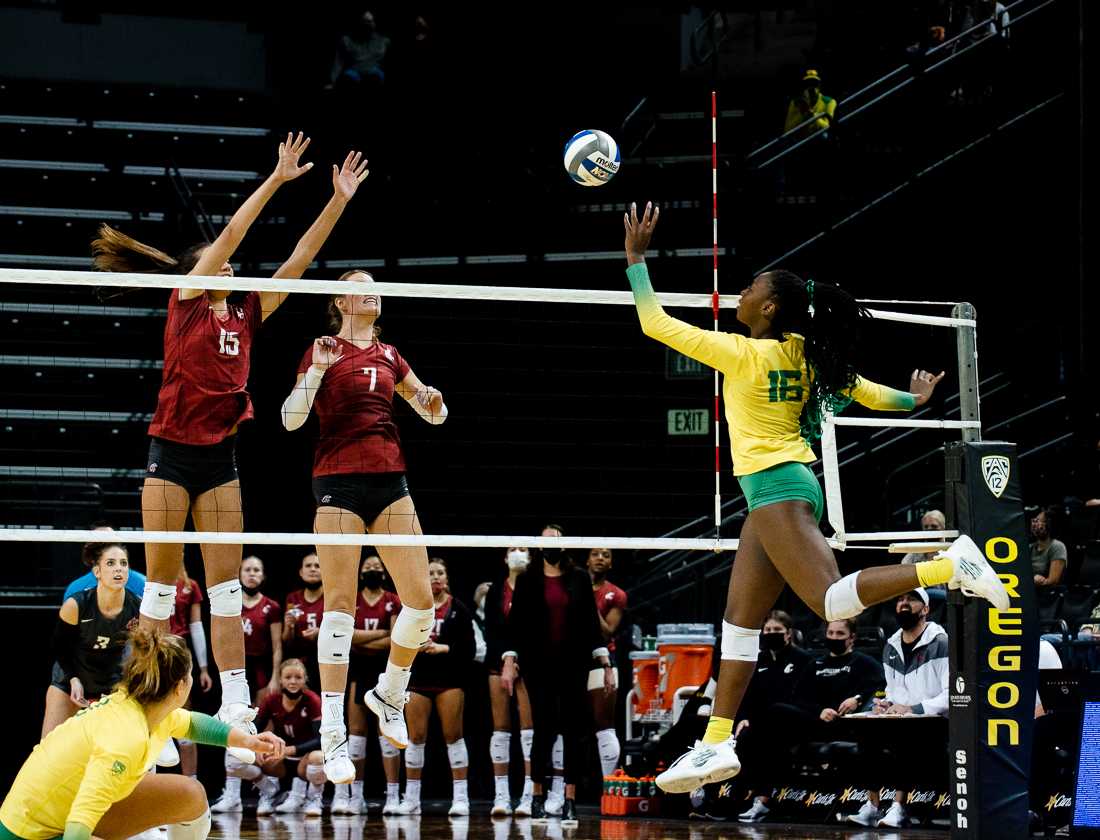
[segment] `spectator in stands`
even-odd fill
[[[1039,511],[1031,520],[1031,530],[1034,540],[1030,547],[1035,586],[1054,586],[1060,583],[1066,567],[1068,555],[1066,545],[1060,540],[1053,538],[1053,533],[1056,523],[1056,508],[1048,507]]]
[[[920,523],[921,531],[942,531],[946,529],[946,518],[943,512],[935,509],[927,511],[921,518]],[[938,585],[927,589],[931,600],[941,601],[946,599],[946,585]],[[908,553],[902,557],[902,564],[914,564],[927,559],[928,555],[920,553]]]
[[[372,11],[365,10],[339,41],[330,76],[330,86],[377,87],[382,85],[385,79],[383,66],[391,40],[377,32],[375,17]]]
[[[304,664],[311,685],[320,685],[317,658],[317,639],[324,610],[324,593],[320,562],[316,553],[311,552],[302,557],[299,574],[303,584],[302,589],[291,592],[287,595],[283,629],[283,641],[284,655],[297,659]]]
[[[51,683],[47,688],[41,738],[103,695],[109,694],[121,677],[129,630],[136,621],[140,607],[140,596],[127,589],[129,562],[126,547],[116,543],[85,544],[82,555],[97,583],[94,588],[82,588],[66,598],[60,609],[53,642],[55,661]]]
[[[605,548],[592,548],[588,553],[587,565],[600,623],[601,633],[613,664],[615,663],[615,637],[619,630],[627,607],[627,594],[621,589],[606,579],[612,565],[612,550]],[[613,689],[605,685],[603,668],[593,668],[589,674],[588,687],[596,733],[598,752],[604,776],[612,776],[618,767],[621,748],[615,726],[615,714],[618,692],[618,669],[612,668]]]
[[[281,604],[260,591],[266,579],[264,563],[259,557],[251,556],[243,560],[239,577],[243,591],[242,600],[242,625],[245,641],[247,681],[254,693],[252,702],[259,704],[267,694],[280,692],[279,676],[282,659],[283,612]]]
[[[505,567],[498,579],[491,584],[484,601],[486,656],[493,729],[490,742],[490,755],[493,765],[495,789],[494,802],[491,812],[492,816],[506,816],[513,813],[509,783],[512,729],[512,702],[509,693],[502,683],[502,662],[506,647],[506,625],[518,579],[528,569],[531,554],[526,547],[509,547],[504,557]],[[515,699],[525,777],[523,791],[514,812],[517,817],[530,817],[533,799],[533,783],[531,777],[531,755],[534,736],[532,711],[526,683],[522,676],[516,676],[511,694]]]
[[[836,112],[836,100],[821,93],[821,80],[817,70],[808,68],[802,79],[802,88],[798,96],[791,99],[788,106],[785,127],[785,131],[790,131],[799,126],[804,126],[802,133],[808,136],[819,131],[827,131],[831,126]],[[817,117],[810,122],[811,117]]]
[[[63,597],[63,603],[80,591],[97,586],[98,581],[92,568],[100,544],[94,543],[89,543],[84,546],[81,557],[82,563],[88,568],[88,572],[70,583],[65,590]],[[145,576],[136,570],[130,569],[126,585],[127,590],[132,592],[141,598],[144,592]],[[105,521],[98,521],[91,524],[91,530],[107,532],[114,532],[112,526]]]
[[[781,774],[788,767],[791,747],[805,742],[835,740],[834,723],[840,718],[870,705],[874,696],[884,685],[883,667],[870,656],[854,650],[856,639],[856,622],[850,619],[827,622],[825,630],[826,653],[798,670],[784,701],[764,706],[759,720],[747,731],[744,746],[739,739],[739,747],[752,751],[755,761],[745,761],[750,770],[754,790],[767,790],[782,782]],[[767,816],[769,796],[764,794],[756,797],[751,808],[738,816],[741,822],[758,822]],[[762,670],[759,663],[749,693]],[[769,632],[767,623],[761,641]],[[765,674],[778,668],[766,668]]]
[[[613,687],[612,667],[605,647],[588,574],[576,568],[563,548],[540,549],[541,562],[535,561],[518,580],[505,628],[506,648],[503,657],[501,683],[511,695],[521,668],[531,699],[535,728],[532,762],[533,793],[532,819],[554,816],[559,806],[562,822],[576,820],[575,787],[583,758],[580,742],[588,717],[587,689],[589,672],[595,664],[604,669],[605,687]],[[555,740],[559,734],[563,736],[564,800],[560,806],[556,796],[552,802],[545,797],[546,779]],[[562,536],[561,528],[552,524],[543,529],[542,536]]]
[[[366,810],[363,795],[368,726],[378,730],[377,717],[369,713],[364,701],[364,694],[375,686],[387,663],[393,624],[401,610],[401,603],[397,595],[386,588],[388,579],[380,556],[372,554],[362,559],[359,576],[359,587],[349,671],[349,687],[347,703],[349,756],[356,768],[356,779],[353,783],[335,785],[336,793],[332,805],[332,813],[360,814]],[[400,803],[399,787],[400,751],[378,731],[377,735],[387,786],[383,814],[395,814]]]
[[[413,662],[409,685],[410,697],[404,709],[409,733],[409,742],[405,752],[406,774],[406,792],[398,810],[401,815],[420,815],[420,783],[431,712],[434,708],[439,716],[452,776],[453,795],[449,816],[469,817],[467,779],[469,760],[463,735],[464,687],[475,651],[472,619],[468,608],[450,594],[446,564],[441,558],[431,558],[429,565],[429,576],[435,609],[435,620],[429,641]]]
[[[897,598],[895,609],[899,628],[886,642],[883,659],[886,681],[885,698],[875,698],[871,710],[874,715],[895,716],[935,715],[946,718],[948,707],[949,648],[946,631],[938,624],[928,620],[929,598],[926,590],[919,588]],[[939,750],[911,750],[913,732],[896,732],[883,725],[875,733],[874,754],[884,757],[882,761],[863,762],[870,765],[873,785],[867,792],[867,799],[857,814],[848,816],[848,821],[862,825],[901,828],[908,818],[903,805],[906,784],[914,783],[923,775],[936,772],[943,755]],[[895,800],[885,814],[881,814],[878,786],[885,783],[896,787]]]

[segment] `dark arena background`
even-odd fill
[[[901,559],[884,549],[922,530],[968,533],[1018,586],[1011,619],[954,593],[931,598],[928,617],[949,631],[950,701],[939,719],[824,723],[756,747],[781,756],[765,782],[744,755],[742,776],[684,795],[661,794],[651,778],[703,734],[712,699],[702,695],[717,651],[733,551],[616,547],[607,578],[627,594],[611,653],[619,682],[614,718],[621,774],[601,772],[601,743],[584,698],[576,797],[579,822],[495,816],[488,661],[462,663],[470,817],[446,817],[453,793],[445,735],[436,717],[428,727],[421,815],[381,816],[386,787],[376,739],[368,738],[362,814],[333,815],[326,784],[323,816],[255,815],[257,791],[241,782],[242,810],[215,813],[211,836],[233,840],[544,838],[863,837],[1006,837],[1100,830],[1100,807],[1087,800],[1089,718],[1100,646],[1100,485],[1094,237],[1085,226],[1093,145],[1087,68],[1094,8],[1083,0],[860,0],[641,5],[318,3],[303,5],[36,1],[0,4],[0,538],[0,620],[7,651],[0,789],[6,793],[40,736],[63,590],[84,572],[79,541],[50,541],[49,533],[106,524],[122,533],[140,530],[149,428],[161,383],[169,289],[108,286],[92,272],[91,241],[102,223],[171,254],[215,237],[272,168],[287,132],[305,132],[314,168],[273,196],[231,259],[237,278],[271,278],[332,195],[331,167],[358,149],[370,170],[304,278],[331,281],[358,267],[379,282],[555,290],[556,301],[483,299],[444,292],[386,297],[381,334],[447,402],[447,423],[429,426],[402,404],[394,410],[423,534],[538,537],[550,522],[591,544],[566,550],[579,569],[604,539],[739,538],[748,506],[731,471],[727,417],[720,415],[720,512],[716,528],[714,372],[642,335],[634,307],[569,300],[569,290],[627,291],[621,215],[635,202],[661,206],[647,264],[657,291],[711,296],[716,259],[719,294],[736,296],[762,271],[781,268],[846,290],[875,310],[967,319],[972,304],[977,329],[877,319],[864,330],[860,368],[867,378],[904,391],[914,368],[947,373],[918,419],[973,422],[969,428],[838,427],[837,458],[847,534],[884,536],[837,547],[841,574]],[[294,293],[254,336],[248,382],[256,419],[241,425],[237,452],[245,532],[310,534],[316,506],[310,484],[317,420],[288,433],[279,412],[310,342],[329,333],[326,294]],[[506,547],[429,547],[446,562],[449,593],[474,613],[481,582],[503,579]],[[622,165],[608,184],[585,189],[562,168],[563,146],[583,129],[602,129],[617,141]],[[264,593],[283,604],[311,547],[265,542],[243,546],[265,563]],[[878,674],[898,624],[894,601],[866,610],[850,635]],[[826,625],[787,588],[776,602],[809,663],[828,656]],[[900,780],[868,778],[868,766],[905,766],[904,828],[851,823],[876,790],[885,816]],[[224,750],[200,745],[196,773],[214,804],[225,785]],[[773,696],[756,688],[759,729],[780,703],[820,716],[807,695]],[[1036,672],[1038,633],[1048,634],[1063,667],[1062,682]],[[222,701],[212,655],[212,690],[193,689],[192,708],[214,715]],[[187,545],[184,563],[194,585],[208,588],[198,545]],[[510,739],[513,805],[524,782],[519,734]],[[708,330],[714,325],[709,303],[672,313]],[[82,278],[75,286],[36,281],[38,269]],[[722,308],[718,328],[745,333],[731,306]],[[145,546],[127,542],[132,569],[145,572]],[[208,598],[200,603],[206,638],[212,638]],[[741,818],[764,795],[762,819]]]

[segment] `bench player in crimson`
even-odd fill
[[[587,567],[591,580],[602,635],[606,644],[613,667],[615,663],[615,637],[619,630],[627,607],[627,593],[606,578],[612,566],[612,550],[607,548],[591,548],[588,554]],[[598,752],[604,777],[613,775],[618,766],[621,750],[615,726],[615,714],[618,690],[618,670],[616,666],[612,672],[613,688],[607,685],[602,667],[589,672],[588,687],[596,732]]]
[[[394,395],[402,396],[423,420],[437,425],[448,417],[441,392],[422,383],[395,348],[378,340],[376,323],[383,309],[380,295],[359,293],[336,296],[330,300],[329,311],[334,334],[316,339],[299,366],[297,382],[282,408],[284,426],[290,431],[299,428],[314,410],[319,421],[312,485],[317,506],[315,532],[331,534],[423,534],[405,478],[405,464],[393,409]],[[361,546],[318,546],[327,602],[318,640],[323,712],[321,735],[326,775],[334,784],[354,782],[355,770],[348,752],[343,702],[352,640]],[[377,685],[366,692],[365,704],[379,718],[380,733],[401,750],[409,744],[404,712],[411,665],[419,649],[428,641],[435,619],[426,548],[422,547],[379,547],[379,553],[403,606],[391,632],[389,659]],[[341,278],[372,284],[369,272],[352,270]]]
[[[252,340],[261,323],[278,308],[288,295],[280,292],[250,292],[238,303],[230,303],[228,291],[185,287],[170,291],[164,341],[163,377],[155,413],[148,431],[151,438],[142,497],[143,528],[148,531],[184,531],[190,513],[197,531],[242,532],[242,508],[236,461],[236,442],[239,425],[254,416],[247,388]],[[109,271],[168,273],[199,277],[233,277],[230,261],[251,225],[280,186],[310,171],[313,163],[298,163],[310,142],[300,133],[279,144],[278,161],[272,173],[240,207],[213,243],[195,244],[175,258],[104,225],[92,246],[96,268]],[[244,640],[241,626],[242,596],[238,575],[242,558],[241,545],[202,545],[211,614],[212,651],[220,672],[222,703],[217,718],[250,731],[254,711],[246,678]],[[289,259],[274,273],[275,278],[300,278],[330,234],[368,171],[358,152],[349,154],[342,167],[332,166],[333,195],[318,218],[299,241]],[[175,580],[182,563],[183,545],[151,543],[146,546],[147,580],[141,607],[141,623],[164,629],[172,610]],[[169,765],[179,761],[169,740],[159,761]],[[239,759],[251,761],[255,756],[234,750]]]

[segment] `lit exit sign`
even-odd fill
[[[672,380],[679,379],[706,379],[711,371],[701,363],[681,354],[671,348],[666,347],[666,379]]]
[[[667,433],[671,436],[696,435],[705,435],[709,433],[709,411],[705,409],[676,409],[668,411],[667,417],[668,429]]]

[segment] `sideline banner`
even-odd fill
[[[1035,595],[1015,444],[999,442],[954,443],[945,446],[948,525],[972,537],[1008,587],[1012,606],[1005,612],[994,610],[986,600],[964,598],[959,592],[949,593],[948,628],[950,647],[950,681],[949,758],[952,803],[951,840],[1026,837],[1028,833],[1028,787],[1037,678],[1038,642]]]

